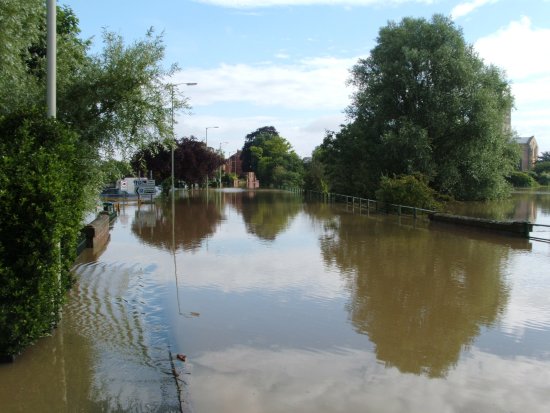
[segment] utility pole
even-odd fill
[[[47,102],[47,116],[55,118],[56,116],[56,53],[57,55],[56,46],[56,0],[47,0],[47,47],[46,51],[47,55],[47,94],[46,98]]]

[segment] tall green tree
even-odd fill
[[[342,176],[353,176],[355,167],[367,180],[365,192],[373,193],[381,176],[421,174],[428,178],[431,186],[440,192],[462,199],[491,199],[506,195],[509,188],[504,177],[513,169],[517,159],[517,151],[505,126],[505,120],[513,104],[509,83],[498,68],[485,64],[465,41],[462,33],[449,18],[436,14],[431,20],[406,18],[399,23],[391,22],[380,30],[376,45],[368,58],[362,59],[353,67],[350,83],[357,88],[348,111],[352,124],[325,141],[328,158],[339,158],[338,150],[348,157],[338,161],[342,169],[331,171],[342,184]],[[357,192],[357,184],[347,183]],[[349,142],[351,149],[343,148]]]
[[[243,170],[255,172],[260,181],[262,187],[301,186],[303,179],[303,164],[300,158],[294,151],[290,143],[280,135],[273,126],[259,128],[254,132],[247,135],[241,155],[243,162]]]
[[[242,149],[240,157],[242,161],[242,167],[244,172],[248,172],[257,171],[257,163],[256,165],[257,158],[253,158],[251,146],[258,146],[254,144],[265,139],[270,136],[279,136],[278,131],[272,126],[264,126],[248,134],[245,138],[245,142]]]

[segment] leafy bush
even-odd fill
[[[514,187],[518,187],[525,188],[534,187],[538,185],[534,178],[530,174],[523,172],[518,171],[514,171],[507,179]]]
[[[550,173],[550,161],[539,161],[537,162],[536,162],[533,169],[537,174],[542,174],[540,173],[546,172]]]
[[[402,205],[420,208],[436,210],[440,208],[439,203],[435,200],[436,192],[430,188],[421,176],[409,175],[400,175],[402,176],[391,178],[384,176],[381,179],[379,188],[376,192],[376,196],[377,200],[385,203]]]
[[[76,255],[76,241],[80,230],[84,207],[86,170],[82,161],[82,146],[78,144],[76,135],[54,119],[46,119],[42,113],[34,112],[14,114],[0,120],[0,355],[14,355],[41,336],[48,333],[57,322],[66,291],[72,281],[70,270]]]
[[[546,186],[550,185],[550,172],[543,172],[539,174],[536,179],[539,184],[545,186]]]

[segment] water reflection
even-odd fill
[[[234,200],[233,206],[242,214],[248,232],[264,240],[273,241],[276,237],[287,229],[302,207],[301,199],[292,194],[277,192],[251,192],[244,192],[241,197],[229,199]]]
[[[427,375],[431,377],[444,377],[456,364],[463,349],[470,345],[484,327],[492,325],[505,307],[508,295],[507,287],[501,276],[501,266],[508,256],[508,248],[455,235],[449,232],[418,229],[407,230],[382,219],[366,219],[348,214],[340,214],[325,223],[325,231],[321,239],[321,248],[326,264],[337,266],[348,281],[351,294],[349,310],[351,320],[357,331],[368,336],[375,345],[377,358],[389,366],[395,366],[403,372]]]
[[[435,380],[422,376],[401,373],[396,369],[389,369],[378,363],[371,352],[342,348],[336,352],[310,351],[287,348],[275,350],[236,346],[224,350],[206,353],[194,361],[191,390],[196,401],[194,405],[197,412],[235,412],[244,413],[267,412],[279,413],[284,412],[316,413],[323,412],[343,412],[352,413],[375,412],[393,413],[412,412],[434,413],[451,412],[546,412],[548,404],[547,384],[550,380],[550,365],[548,361],[535,363],[523,358],[506,359],[476,350],[443,380]],[[528,388],[529,392],[518,390]]]
[[[550,218],[550,191],[547,189],[530,189],[513,193],[510,198],[496,201],[457,203],[448,205],[448,211],[457,214],[506,221],[528,221],[534,223],[545,224],[549,222]]]
[[[550,313],[547,244],[442,226],[434,227],[393,216],[354,214],[344,206],[302,202],[288,194],[209,191],[208,198],[197,193],[188,198],[152,205],[126,205],[111,232],[111,240],[102,255],[83,256],[74,269],[79,281],[71,293],[59,330],[24,353],[14,365],[0,366],[0,411],[180,411],[177,387],[171,368],[169,351],[186,353],[187,361],[176,366],[185,385],[185,397],[194,412],[278,413],[283,412],[465,412],[546,412],[549,403],[550,361]]]
[[[175,200],[175,208],[173,212],[169,199],[159,204],[143,205],[135,211],[135,216],[131,226],[132,232],[141,240],[150,245],[167,250],[182,249],[192,251],[199,249],[203,240],[215,233],[223,217],[219,204],[219,197],[210,199],[207,203],[202,199],[204,195],[199,193],[191,194]],[[174,231],[174,241],[172,237],[172,231]]]

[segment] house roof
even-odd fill
[[[533,138],[534,140],[534,136],[529,136],[531,137],[516,137],[514,138],[517,143],[520,144],[528,144]]]

